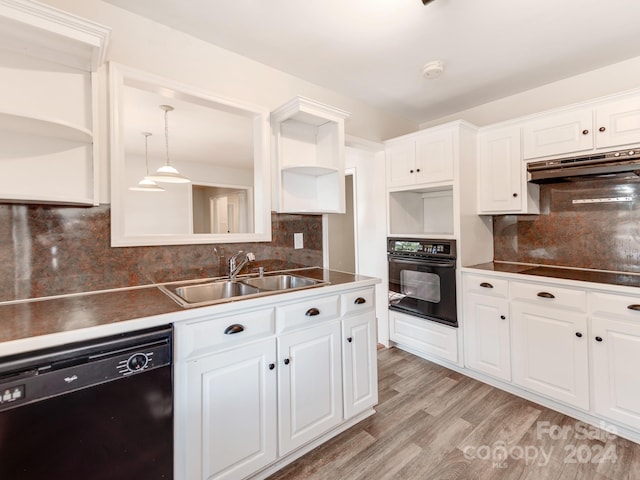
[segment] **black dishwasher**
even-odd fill
[[[0,479],[30,480],[35,479],[147,480],[173,478],[172,330],[169,326],[82,342],[8,357],[0,357]]]

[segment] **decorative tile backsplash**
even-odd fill
[[[503,261],[640,273],[640,181],[606,182],[602,180],[583,181],[541,185],[540,194],[540,215],[515,215],[493,216],[494,237],[494,260]]]
[[[262,265],[267,271],[308,266],[322,266],[322,217],[317,215],[272,214],[272,242],[239,244],[195,245],[111,248],[110,243],[110,209],[107,204],[92,208],[25,205],[0,205],[0,301],[42,297],[164,282],[221,276],[226,274],[226,259],[240,250],[256,254],[256,261],[244,268],[243,274]],[[304,249],[293,250],[294,232],[304,232]]]

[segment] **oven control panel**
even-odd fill
[[[436,240],[422,239],[388,238],[388,253],[391,254],[423,256],[432,256],[455,257],[455,240]]]

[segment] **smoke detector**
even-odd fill
[[[437,61],[432,61],[425,64],[422,71],[424,77],[428,79],[434,79],[438,77],[443,73],[444,69],[444,65],[442,61],[436,60]]]

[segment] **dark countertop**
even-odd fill
[[[571,280],[611,285],[630,287],[640,287],[640,275],[628,273],[598,271],[582,269],[578,269],[549,266],[538,266],[532,265],[497,262],[486,263],[465,267],[474,269],[506,273],[515,273],[559,279]]]
[[[150,326],[171,323],[175,319],[179,320],[198,315],[198,310],[205,312],[227,305],[227,309],[236,308],[239,302],[252,302],[253,300],[234,299],[224,303],[195,308],[182,308],[154,285],[152,286],[81,294],[22,302],[0,304],[0,356],[6,353],[6,342],[26,340],[57,334],[65,334],[65,340],[77,340],[79,335],[78,331],[99,327],[99,331],[93,333],[94,338],[101,331],[110,334],[129,330],[135,327],[145,328]],[[379,279],[318,268],[306,268],[287,272],[329,282],[329,286],[317,287],[310,290],[324,289],[355,282],[378,283]],[[294,294],[290,292],[276,292],[259,297],[258,299],[280,295]],[[37,347],[49,345],[45,342],[35,342]],[[195,284],[216,279],[203,279],[192,283]],[[136,322],[140,319],[149,321]]]

